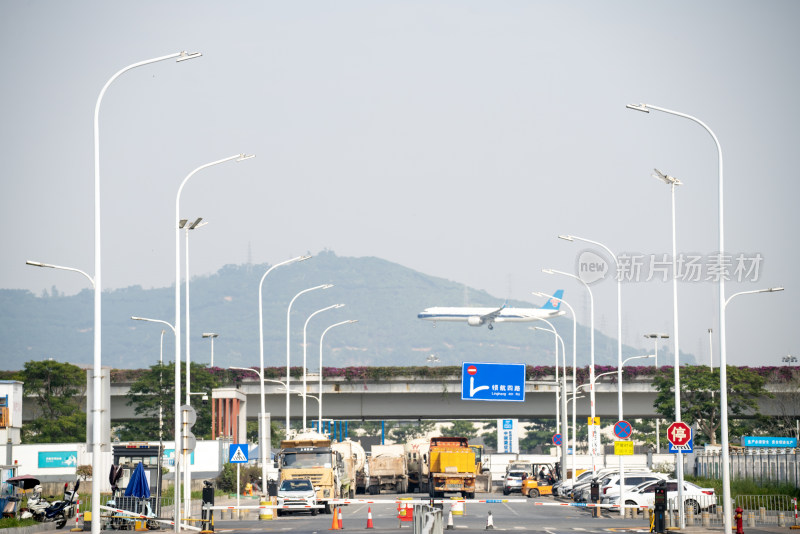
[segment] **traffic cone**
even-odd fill
[[[340,507],[338,510],[338,528],[340,529],[344,529],[343,524],[342,511]]]
[[[373,524],[373,520],[371,512],[371,507],[369,507],[368,510],[367,522],[366,529],[372,529],[374,528]]]
[[[485,528],[485,530],[493,530],[494,528],[492,512],[490,510],[488,513],[487,524]]]
[[[446,530],[452,530],[454,529],[453,518],[452,507],[451,505],[451,510],[449,511],[447,524],[446,526]]]
[[[338,530],[342,527],[339,526],[338,515],[338,508],[334,506],[334,508],[332,514],[333,517],[332,524],[331,528],[328,530]]]

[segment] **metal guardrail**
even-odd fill
[[[739,495],[732,501],[732,510],[742,507],[745,524],[753,526],[758,525],[777,525],[782,526],[794,523],[794,517],[795,511],[792,497],[787,495]],[[687,502],[685,519],[688,526],[706,526],[723,524],[723,502],[721,494],[712,496],[692,497],[685,497],[683,501]],[[677,497],[668,499],[668,512],[673,515],[672,519],[677,525]]]

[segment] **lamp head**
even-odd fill
[[[654,339],[668,339],[670,335],[663,333],[653,333],[649,334],[645,334],[644,336],[645,338]]]
[[[254,158],[255,156],[254,154],[252,155],[241,153],[237,159],[236,158],[236,162],[240,162],[245,160]]]
[[[32,261],[29,260],[25,262],[28,265],[40,267],[52,267],[51,265],[40,262]]]
[[[775,292],[784,291],[784,288],[779,286],[780,287],[770,288],[766,291],[771,292]]]
[[[215,338],[219,336],[219,334],[215,333],[203,333],[202,336],[202,338]]]
[[[185,51],[181,51],[179,56],[176,60],[176,62],[179,62],[188,60],[203,56],[202,55],[202,53],[198,52],[194,52],[190,53]]]
[[[131,319],[134,320],[142,321],[145,320],[144,318],[136,316],[131,316]]]
[[[326,284],[322,286],[321,285],[321,289],[326,289],[334,287],[334,285],[332,284]]]
[[[338,304],[334,305],[334,309],[338,309],[346,306],[345,305],[344,303],[343,303]]]
[[[682,185],[682,182],[676,178],[665,174],[658,170],[654,168],[655,174],[650,175],[660,180],[669,185]]]
[[[551,269],[549,269],[543,268],[542,271],[545,274],[554,274],[554,271]]]
[[[188,229],[191,230],[204,225],[208,223],[204,223],[203,225],[200,224],[203,219],[201,216],[200,218],[198,218],[188,226]]]
[[[574,240],[573,236],[569,235],[559,235],[558,238],[561,239],[573,242]]]
[[[648,109],[646,104],[627,104],[626,108],[643,112],[648,113],[649,113],[649,109]]]
[[[181,229],[183,229],[188,222],[188,219],[180,219],[179,222],[178,228]]]

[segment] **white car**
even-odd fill
[[[573,489],[573,500],[580,502],[590,502],[591,498],[591,478],[589,482],[577,489]],[[603,496],[602,488],[610,484],[612,480],[619,480],[618,468],[613,471],[607,473],[603,476],[597,478],[599,485],[600,495],[601,501]],[[627,480],[636,476],[649,475],[655,474],[651,471],[639,468],[626,471],[626,485],[628,485]]]
[[[278,506],[296,505],[309,506],[316,506],[316,492],[310,480],[308,479],[284,479],[278,489],[277,500]],[[308,511],[313,515],[317,515],[319,508],[295,509],[289,509],[281,510],[280,508],[276,510],[278,516],[288,513],[304,511]]]
[[[684,481],[683,490],[684,507],[692,507],[695,515],[699,514],[703,510],[707,510],[713,513],[716,509],[717,501],[714,488],[703,488],[691,482]],[[659,481],[645,483],[624,494],[625,504],[629,506],[642,506],[653,507],[655,498],[655,490]],[[668,510],[675,510],[678,499],[678,480],[671,479],[666,481]],[[609,499],[609,504],[619,504],[619,497]]]
[[[646,482],[652,482],[660,480],[666,480],[670,478],[668,475],[662,473],[633,471],[625,473],[624,490],[626,492]],[[614,475],[603,480],[604,484],[600,488],[600,497],[602,503],[607,503],[610,498],[620,495],[620,475]]]

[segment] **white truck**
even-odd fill
[[[408,473],[403,445],[374,445],[371,449],[371,455],[368,461],[368,467],[369,475],[367,492],[373,495],[379,494],[383,491],[398,493],[405,493],[408,489]]]
[[[342,495],[350,498],[354,498],[356,493],[364,493],[366,485],[365,469],[366,455],[364,450],[360,443],[347,438],[343,441],[339,442],[334,442],[331,447],[335,451],[341,454],[343,460],[344,468],[341,482],[342,484]]]

